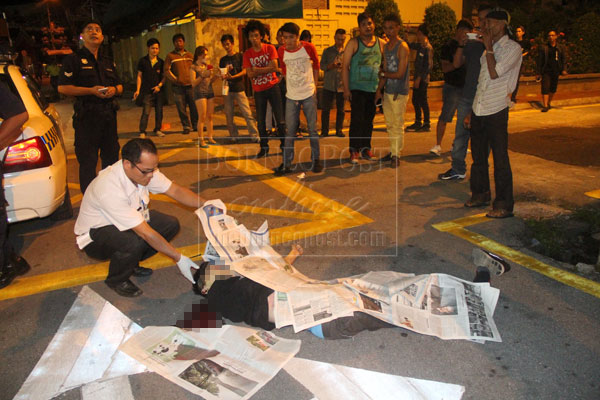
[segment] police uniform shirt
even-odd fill
[[[58,85],[72,85],[82,87],[88,87],[99,86],[108,87],[122,84],[117,74],[116,67],[113,61],[109,57],[104,57],[101,51],[98,52],[98,60],[85,46],[73,54],[66,56],[63,60],[63,64],[58,81]],[[77,96],[81,101],[95,103],[104,103],[111,102],[113,98],[103,99],[99,98],[93,95],[88,95],[84,96]]]
[[[26,112],[26,108],[20,98],[14,95],[4,84],[0,84],[0,117],[4,120],[12,117],[19,114]]]
[[[149,198],[149,193],[165,193],[170,187],[172,182],[158,170],[154,171],[152,178],[147,186],[135,184],[129,179],[125,173],[122,160],[119,161],[101,171],[88,187],[83,198],[74,231],[77,236],[77,244],[81,250],[92,241],[89,234],[90,229],[113,225],[121,231],[129,230],[139,225],[147,219]]]

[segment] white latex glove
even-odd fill
[[[191,271],[191,268],[197,269],[200,267],[189,258],[183,255],[182,254],[180,259],[177,263],[177,265],[182,275],[187,279],[193,284],[194,282],[193,275]]]

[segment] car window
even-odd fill
[[[41,93],[41,91],[36,81],[29,75],[21,70],[21,71],[29,89],[38,104],[42,110],[46,110],[48,103],[45,98]]]

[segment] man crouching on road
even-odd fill
[[[139,262],[159,252],[173,259],[184,276],[193,283],[194,282],[190,268],[199,268],[196,264],[178,252],[169,242],[178,233],[180,226],[177,218],[148,209],[149,193],[163,193],[184,205],[196,209],[206,201],[200,196],[170,180],[158,170],[157,148],[151,140],[136,138],[126,143],[121,152],[122,159],[100,172],[87,189],[84,195],[74,230],[79,248],[85,251],[88,256],[98,259],[110,259],[109,270],[105,283],[119,295],[129,297],[135,297],[144,293],[128,278],[132,276],[146,276],[152,274],[153,270],[139,266]]]

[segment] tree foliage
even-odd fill
[[[398,6],[394,0],[369,0],[368,4],[365,9],[365,11],[372,16],[375,24],[375,33],[377,37],[382,37],[383,33],[383,21],[384,17],[390,14],[396,14],[400,17],[400,14]]]
[[[429,30],[429,40],[434,50],[433,65],[433,69],[431,75],[431,80],[440,80],[443,76],[440,58],[441,48],[448,40],[454,36],[457,20],[454,10],[447,5],[449,4],[445,3],[435,3],[427,8],[425,11],[424,21],[427,25]]]

